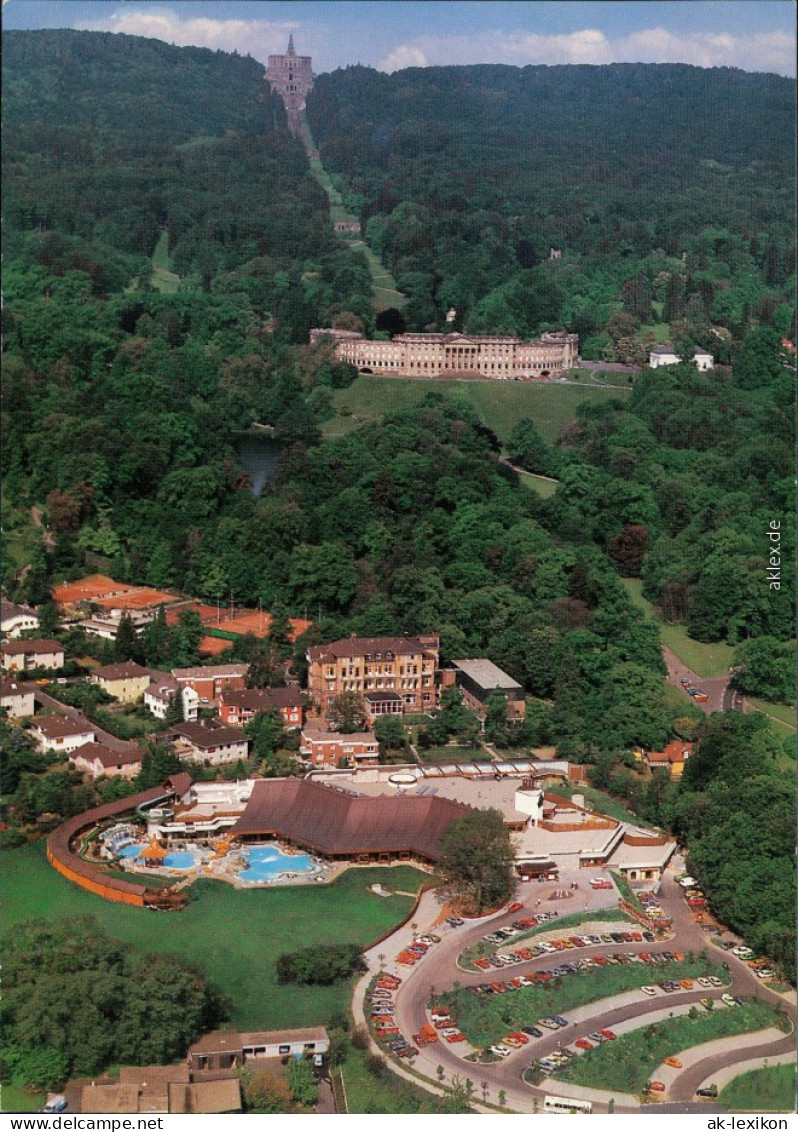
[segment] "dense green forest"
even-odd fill
[[[684,355],[703,344],[727,364],[704,376],[688,364],[641,374],[628,400],[583,407],[550,447],[530,419],[518,422],[506,450],[515,463],[560,481],[549,500],[523,489],[492,434],[467,400],[433,390],[418,407],[323,442],[319,425],[332,414],[331,393],[355,376],[323,346],[307,346],[309,327],[336,324],[375,330],[367,265],[355,250],[335,245],[326,200],[254,60],[123,36],[70,32],[20,32],[4,35],[4,186],[6,222],[2,520],[7,535],[27,528],[30,507],[41,508],[53,539],[3,544],[4,592],[14,599],[45,602],[52,581],[100,568],[123,581],[169,586],[212,600],[233,590],[237,600],[317,622],[297,648],[297,673],[305,644],[350,634],[440,632],[442,659],[486,655],[520,681],[531,696],[527,722],[510,737],[519,747],[555,743],[561,755],[594,764],[596,780],[625,795],[643,817],[668,825],[696,845],[696,866],[711,895],[741,881],[727,921],[748,931],[757,904],[756,861],[738,859],[733,838],[709,839],[700,818],[727,805],[723,785],[691,772],[681,788],[658,779],[643,789],[631,751],[699,734],[697,710],[666,685],[657,629],[631,603],[621,579],[636,576],[667,618],[684,622],[696,639],[741,645],[741,680],[779,699],[792,629],[794,358],[781,340],[794,334],[792,219],[793,85],[785,78],[683,67],[430,68],[383,75],[357,67],[320,77],[307,110],[325,162],[410,301],[402,316],[412,328],[439,327],[450,304],[464,329],[532,335],[552,325],[579,331],[587,357],[639,360],[656,332],[669,334]],[[255,420],[272,426],[280,454],[276,475],[256,498],[236,454],[237,437]],[[793,938],[782,839],[767,844],[774,865],[774,921],[760,939],[786,957]],[[747,734],[730,738],[729,749],[755,745],[757,789],[777,775],[772,739]],[[772,520],[780,522],[781,589],[766,585]],[[174,287],[158,289],[151,258],[166,233]],[[42,768],[17,751],[15,790]]]
[[[361,213],[372,245],[384,257],[410,301],[404,312],[413,329],[443,328],[447,308],[456,307],[459,325],[474,331],[531,334],[562,323],[580,334],[583,357],[634,359],[633,331],[652,319],[652,303],[665,323],[684,322],[684,332],[718,356],[719,342],[710,325],[723,326],[739,339],[756,317],[786,333],[793,324],[794,197],[792,192],[794,83],[778,76],[676,65],[619,64],[608,66],[487,66],[411,68],[388,75],[358,66],[320,76],[308,101],[308,115],[326,167],[338,176],[349,206]],[[548,261],[551,247],[562,251],[562,260]],[[632,316],[630,324],[618,323],[617,314]]]

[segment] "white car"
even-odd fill
[[[746,946],[740,945],[732,949],[732,954],[743,959],[749,958],[753,955],[753,951]]]
[[[768,968],[761,968],[756,970],[756,975],[761,979],[768,979],[776,977],[776,972]]]
[[[714,985],[711,979],[707,977],[698,977],[696,981],[697,981],[698,985],[706,988],[711,987]],[[723,984],[718,983],[719,986]]]
[[[655,996],[657,993],[657,988],[653,986],[648,985],[646,986],[641,986],[640,990],[645,994],[649,996]]]
[[[490,1051],[500,1057],[507,1057],[512,1053],[512,1049],[501,1043],[490,1047]]]
[[[711,986],[716,987],[723,987],[723,981],[716,976],[709,976],[709,981]]]

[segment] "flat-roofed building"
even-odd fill
[[[309,1027],[276,1031],[244,1032],[233,1030],[217,1030],[204,1035],[189,1048],[187,1062],[193,1079],[204,1073],[213,1073],[226,1070],[237,1070],[266,1059],[324,1054],[329,1051],[329,1038],[325,1027]]]
[[[444,673],[444,684],[452,682],[448,672],[453,672],[455,684],[462,690],[464,702],[482,716],[486,713],[489,697],[497,691],[505,696],[507,703],[507,717],[511,720],[523,719],[525,715],[525,699],[523,687],[516,681],[487,658],[470,658],[451,661],[451,668]]]
[[[435,680],[439,656],[439,638],[434,635],[422,635],[417,637],[352,637],[309,648],[307,652],[309,693],[317,709],[325,719],[331,701],[343,692],[352,692],[364,698],[375,692],[391,692],[403,712],[426,712],[438,706],[438,694]]]

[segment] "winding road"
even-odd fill
[[[439,1041],[421,1050],[413,1063],[414,1070],[427,1078],[430,1085],[439,1083],[437,1067],[444,1068],[444,1085],[456,1076],[487,1084],[489,1102],[496,1106],[500,1090],[505,1093],[507,1111],[526,1112],[541,1110],[545,1094],[559,1091],[555,1081],[544,1088],[531,1088],[520,1077],[529,1062],[573,1041],[575,1037],[599,1028],[630,1029],[629,1021],[652,1020],[684,1012],[710,992],[696,988],[640,1001],[639,992],[628,992],[569,1011],[570,1030],[551,1033],[514,1052],[502,1062],[481,1065],[466,1061],[456,1052],[460,1047]],[[408,1039],[427,1021],[426,1006],[432,994],[451,988],[456,980],[464,987],[492,980],[486,972],[470,973],[456,966],[457,957],[466,947],[481,940],[488,930],[507,925],[524,913],[499,913],[453,929],[439,926],[442,908],[435,892],[425,893],[413,918],[419,933],[434,930],[443,937],[415,968],[401,967],[392,958],[412,939],[411,925],[406,925],[365,955],[371,969],[356,987],[354,1010],[357,1023],[365,1026],[365,994],[372,975],[383,968],[399,975],[404,981],[395,996],[397,1026]],[[770,1031],[695,1047],[684,1057],[685,1069],[670,1073],[664,1098],[684,1112],[722,1111],[717,1105],[695,1101],[695,1089],[717,1079],[726,1080],[732,1067],[793,1058],[795,1053],[795,1036]],[[660,896],[663,909],[673,921],[674,932],[665,945],[687,953],[707,950],[717,962],[729,965],[730,985],[710,993],[714,998],[727,991],[737,996],[756,997],[782,1008],[795,1026],[795,994],[779,995],[762,985],[745,963],[709,944],[700,926],[696,924],[675,881],[673,864],[663,879]],[[587,924],[591,911],[616,906],[617,893],[588,890],[589,896],[580,886],[578,907],[545,903],[563,913],[582,910]],[[594,1111],[606,1111],[611,1094],[616,1112],[642,1111],[637,1098],[619,1092],[595,1094],[582,1090],[583,1095],[595,1096]],[[603,944],[579,950],[579,957],[646,949],[646,944]],[[551,966],[555,957],[547,954],[512,967],[512,977]],[[531,892],[545,900],[550,890],[525,887],[526,907],[532,910]],[[575,1088],[563,1086],[563,1090],[577,1096]],[[497,971],[494,977],[506,979],[508,974]],[[660,1106],[652,1105],[643,1110],[656,1111]],[[662,943],[647,946],[661,951]],[[477,1100],[473,1106],[484,1111]]]

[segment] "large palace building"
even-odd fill
[[[297,56],[294,48],[293,35],[289,39],[286,55],[269,55],[265,78],[269,81],[272,91],[281,96],[287,110],[300,110],[304,108],[307,93],[312,89],[314,76],[312,69],[312,59],[308,56]]]
[[[406,333],[397,335],[390,341],[373,341],[354,331],[317,328],[310,331],[311,344],[327,336],[335,342],[337,359],[355,366],[362,373],[385,374],[424,378],[451,376],[475,377],[500,380],[538,379],[560,375],[578,364],[578,335],[561,332],[544,333],[536,342],[523,342],[520,338],[508,336],[468,335],[457,333]]]

